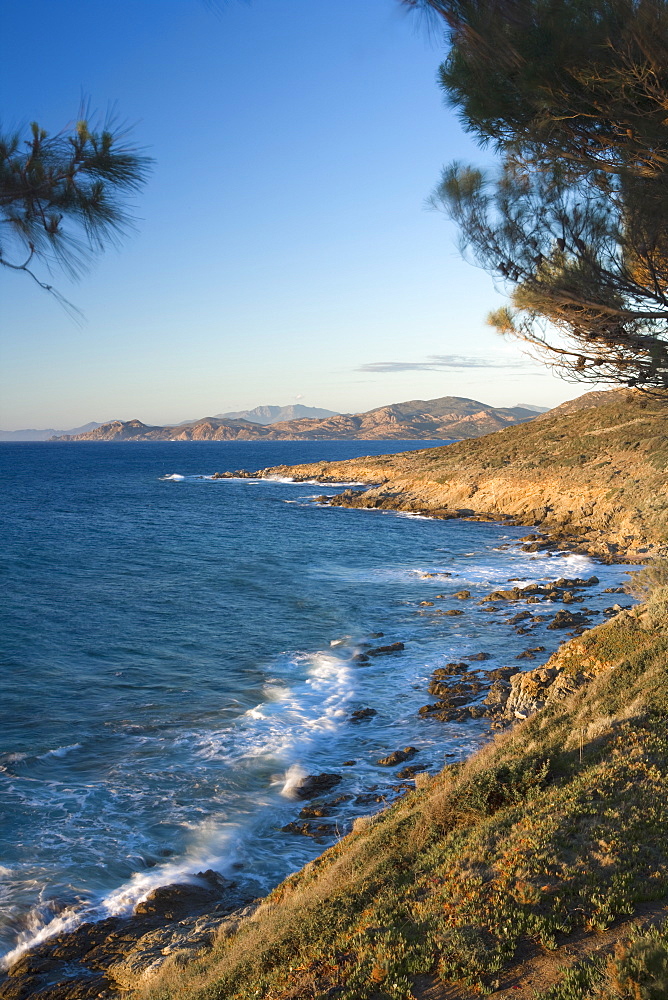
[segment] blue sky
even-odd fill
[[[424,206],[444,163],[454,159],[485,161],[443,102],[434,80],[444,46],[394,0],[258,0],[222,3],[217,13],[198,0],[3,0],[0,39],[0,82],[4,128],[33,121],[54,132],[75,118],[83,94],[102,115],[113,104],[156,163],[148,185],[137,199],[138,230],[119,250],[108,252],[76,285],[56,274],[54,283],[86,316],[79,326],[25,276],[0,272],[1,320],[0,427],[71,427],[89,420],[137,418],[161,424],[267,403],[301,403],[354,412],[391,402],[453,394],[508,406],[520,401],[552,406],[585,390],[557,379],[499,338],[484,322],[485,314],[503,300],[487,275],[459,258],[453,226]]]

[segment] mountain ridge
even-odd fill
[[[213,415],[218,419],[242,419],[264,425],[269,425],[286,420],[292,420],[306,418],[318,419],[338,415],[340,411],[334,411],[317,407],[310,407],[299,404],[289,404],[284,406],[272,405],[260,405],[249,410],[231,411]]]
[[[446,440],[471,438],[535,419],[536,411],[518,407],[497,407],[464,397],[446,396],[431,400],[411,400],[379,407],[358,414],[336,414],[322,418],[302,418],[267,424],[219,416],[208,417],[178,425],[148,425],[136,419],[128,421],[112,421],[84,433],[55,436],[54,440],[67,441],[170,440],[332,440],[360,439],[403,440]]]

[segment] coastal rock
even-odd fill
[[[337,832],[337,828],[336,824],[303,822],[304,823],[291,822],[281,828],[282,832],[297,834],[317,839],[322,838],[336,836]]]
[[[156,972],[171,953],[179,952],[193,956],[202,948],[210,945],[221,924],[233,917],[240,919],[244,913],[250,914],[254,907],[239,908],[239,899],[231,896],[230,889],[234,885],[215,872],[204,872],[197,875],[216,892],[207,905],[207,911],[175,921],[159,911],[158,905],[151,913],[136,913],[129,917],[113,917],[94,923],[83,924],[69,932],[55,936],[19,958],[8,971],[7,977],[0,985],[0,998],[8,1000],[86,1000],[90,998],[116,1000],[119,989],[135,988],[138,980]],[[190,905],[200,906],[203,897],[199,895],[196,902],[191,896]],[[179,892],[178,906],[185,904],[185,896]],[[180,890],[191,886],[177,886]]]
[[[484,604],[488,601],[518,601],[524,599],[529,603],[536,603],[540,597],[550,600],[563,600],[567,603],[579,600],[574,594],[574,590],[594,586],[600,582],[595,575],[587,579],[577,578],[560,578],[550,583],[544,584],[531,584],[523,588],[515,587],[511,589],[494,591],[480,602]],[[523,620],[516,616],[516,621]]]
[[[377,764],[381,766],[395,766],[411,758],[419,752],[418,749],[412,746],[408,746],[401,750],[397,750],[385,757],[378,760]]]
[[[494,681],[490,688],[484,703],[486,705],[495,708],[505,707],[511,690],[511,685],[509,681],[500,679]]]
[[[315,818],[321,818],[331,816],[331,808],[323,804],[321,805],[315,805],[303,807],[299,813],[299,817],[304,819]]]
[[[375,656],[391,654],[397,652],[399,652],[405,649],[404,642],[396,642],[387,645],[369,649],[366,651],[368,656]]]
[[[498,680],[507,680],[517,672],[514,667],[500,667],[487,672],[488,679],[493,681]]]
[[[430,763],[423,763],[425,762],[415,765],[410,765],[398,771],[396,776],[400,779],[404,780],[407,779],[412,779],[417,773],[422,773],[432,766]]]
[[[535,655],[538,653],[541,653],[545,651],[545,646],[538,646],[526,650],[517,655],[515,659],[535,659]]]
[[[350,717],[350,721],[357,723],[377,715],[377,710],[367,707],[368,708],[359,709],[353,712]]]
[[[354,798],[354,804],[357,805],[367,806],[376,803],[381,803],[386,802],[386,795],[370,792],[368,793],[362,793]]]
[[[463,600],[471,598],[471,592],[468,590],[462,590],[452,595],[459,600]]]
[[[299,798],[304,799],[312,798],[323,793],[328,791],[340,783],[342,779],[342,775],[335,773],[322,773],[318,775],[308,775],[294,790],[294,795]]]
[[[0,985],[0,997],[5,1000],[52,1000],[109,1000],[118,994],[108,992],[109,982],[102,974],[92,974],[83,981],[71,978],[51,983],[42,990],[40,979],[9,979]]]
[[[235,883],[227,880],[212,869],[196,874],[197,883],[176,883],[154,889],[144,900],[137,904],[134,911],[135,915],[150,915],[158,917],[162,920],[177,921],[193,914],[202,912],[220,902],[228,891],[235,887]]]
[[[591,624],[589,619],[582,613],[572,613],[561,609],[555,616],[551,623],[546,626],[551,630],[584,626]]]
[[[432,674],[432,678],[436,680],[440,680],[444,678],[463,674],[469,670],[469,664],[464,662],[452,662],[446,664],[445,667],[435,669]]]
[[[151,978],[160,968],[168,958],[173,956],[181,964],[194,958],[198,952],[211,946],[217,936],[233,932],[245,920],[252,916],[260,901],[256,900],[243,906],[230,910],[218,908],[213,912],[181,921],[175,924],[163,924],[141,936],[134,943],[126,942],[120,956],[107,967],[107,976],[124,991],[136,989],[137,983]],[[114,999],[119,994],[114,990]]]
[[[525,673],[515,674],[510,680],[510,689],[505,707],[506,716],[522,719],[527,718],[543,707],[546,703],[549,690],[558,672],[555,667],[544,667]]]
[[[429,694],[442,699],[448,700],[453,704],[461,704],[475,696],[482,690],[482,685],[479,681],[475,680],[468,682],[461,682],[454,684],[449,684],[441,680],[434,680],[430,682],[428,689]]]
[[[346,794],[340,794],[329,799],[323,800],[323,805],[330,807],[335,807],[339,805],[347,802],[352,799],[352,795]]]

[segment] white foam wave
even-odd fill
[[[221,817],[213,816],[198,826],[189,850],[179,860],[156,867],[149,872],[136,873],[125,883],[99,900],[83,906],[66,908],[56,916],[45,914],[38,906],[29,914],[27,928],[19,935],[15,947],[0,959],[0,968],[9,969],[21,955],[57,935],[73,931],[83,923],[99,921],[109,917],[130,915],[138,903],[142,902],[156,888],[174,883],[185,883],[194,881],[193,873],[214,867],[219,871],[228,870],[235,857],[234,842],[239,833],[236,825],[221,821]]]
[[[294,764],[285,772],[283,786],[281,790],[281,795],[289,799],[296,799],[298,796],[297,791],[307,776],[306,770],[298,764]]]
[[[168,474],[159,478],[163,481],[183,481],[186,477],[180,474]]]
[[[27,927],[18,937],[16,946],[0,958],[0,968],[5,970],[11,967],[18,958],[28,950],[35,947],[54,936],[74,930],[78,926],[86,919],[83,913],[76,912],[72,909],[67,909],[57,916],[47,920],[37,907],[27,916]]]
[[[298,485],[309,485],[324,486],[327,488],[352,487],[356,486],[361,487],[369,484],[356,481],[340,481],[342,482],[323,481],[316,479],[298,479],[290,477],[269,475],[257,481]]]
[[[64,746],[49,750],[42,754],[36,758],[42,760],[51,757],[61,758],[65,756],[73,750],[80,749],[82,745],[79,743]]]

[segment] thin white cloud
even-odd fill
[[[386,373],[416,371],[440,371],[445,370],[458,371],[470,369],[487,369],[491,368],[517,370],[530,369],[531,365],[520,359],[511,360],[498,357],[473,357],[457,355],[431,355],[425,361],[417,362],[377,362],[364,364],[355,370],[370,373]]]

